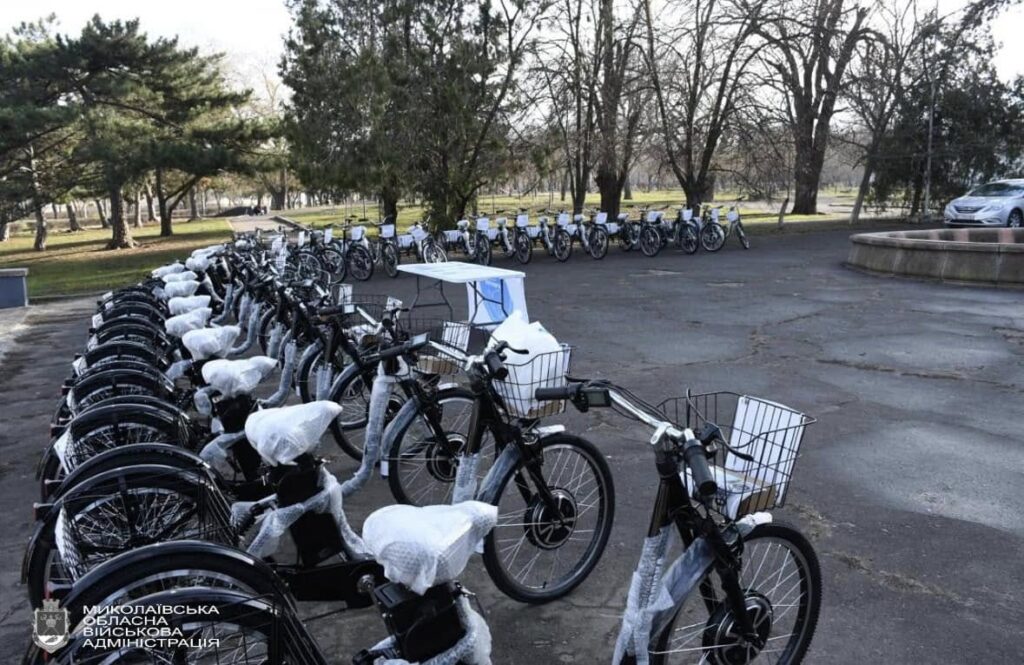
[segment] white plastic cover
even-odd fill
[[[362,539],[350,526],[343,509],[343,499],[340,485],[337,480],[325,467],[321,467],[320,472],[319,492],[303,502],[274,508],[258,517],[259,530],[246,548],[249,553],[260,558],[273,554],[277,549],[280,538],[288,528],[298,520],[302,515],[312,513],[323,513],[330,514],[336,523],[342,540],[350,551],[357,555],[367,554]],[[277,498],[273,496],[258,502],[235,502],[231,508],[231,523],[237,528],[252,510]]]
[[[316,401],[305,404],[279,408],[265,409],[250,415],[246,421],[245,430],[247,438],[265,461],[270,465],[291,464],[299,456],[316,448],[322,436],[333,420],[339,416],[343,409],[339,404],[328,401]]]
[[[199,281],[190,280],[192,281],[184,281],[169,283],[164,285],[163,290],[164,298],[169,299],[175,297],[185,297],[194,295],[200,285]]]
[[[186,260],[186,268],[190,271],[197,272],[205,272],[209,267],[211,263],[211,258],[208,256],[194,256]]]
[[[208,307],[201,307],[169,318],[165,320],[164,325],[165,329],[169,335],[180,338],[190,331],[194,331],[205,328],[213,311]]]
[[[529,323],[521,312],[514,311],[492,332],[492,341],[507,341],[510,347],[528,351],[526,355],[510,354],[506,366],[509,372],[508,378],[504,382],[502,394],[506,396],[506,406],[513,414],[525,417],[533,410],[540,408],[541,404],[534,399],[535,387],[553,387],[565,385],[565,372],[569,369],[554,362],[531,362],[537,355],[563,350],[558,341],[538,322]],[[541,374],[541,370],[549,372],[546,376]],[[566,362],[569,356],[566,352]]]
[[[405,585],[418,594],[422,594],[432,586],[454,580],[460,575],[477,545],[496,524],[498,511],[496,506],[476,501],[468,501],[450,506],[440,505],[420,507],[401,505],[388,506],[372,513],[364,523],[363,541],[368,550],[383,567],[388,579]]]
[[[196,280],[198,276],[196,273],[190,270],[184,270],[186,271],[177,272],[162,276],[161,278],[163,282],[168,283],[179,282],[183,281]]]
[[[186,270],[185,266],[179,262],[174,262],[174,263],[159,267],[151,271],[152,277],[160,279],[166,275],[177,273]]]
[[[212,357],[225,355],[241,332],[238,326],[225,326],[216,328],[206,328],[187,332],[182,337],[182,342],[195,360],[204,360]]]
[[[168,302],[168,311],[173,316],[180,315],[198,309],[208,307],[210,302],[210,295],[197,295],[199,296],[181,297],[177,297],[171,298]]]
[[[193,257],[207,257],[220,251],[224,248],[225,244],[217,244],[197,249],[192,252],[190,256]]]
[[[277,360],[264,356],[255,356],[241,360],[229,360],[223,359],[213,360],[205,364],[202,369],[203,378],[209,386],[225,397],[234,397],[239,395],[252,393],[259,384],[273,372],[277,365]]]

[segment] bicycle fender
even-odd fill
[[[34,530],[25,551],[22,561],[20,580],[21,584],[25,585],[28,581],[29,566],[35,550],[45,542],[52,544],[54,530],[59,510],[54,510],[52,507],[45,516],[45,518],[36,523]]]

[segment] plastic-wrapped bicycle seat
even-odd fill
[[[245,428],[246,437],[267,463],[272,465],[291,464],[299,456],[316,448],[321,438],[333,420],[339,416],[343,408],[335,402],[327,401],[315,401],[306,404],[277,408],[264,409],[249,416],[246,421]]]
[[[277,360],[264,356],[256,356],[240,360],[217,359],[206,363],[202,368],[202,376],[208,385],[225,397],[234,397],[239,395],[252,393],[259,384],[271,374],[277,365]]]
[[[211,261],[209,256],[203,255],[190,257],[186,260],[185,267],[190,271],[197,272],[204,272],[209,268]]]
[[[186,269],[184,265],[178,262],[159,267],[151,271],[151,276],[155,278],[160,279],[166,275],[172,274],[184,271]]]
[[[369,551],[382,566],[388,579],[403,584],[420,595],[434,585],[454,580],[461,574],[477,545],[496,524],[498,513],[497,507],[479,501],[468,501],[453,505],[437,505],[421,507],[402,505],[394,505],[377,510],[368,517],[363,528],[363,541]]]
[[[172,316],[176,316],[198,309],[208,307],[211,299],[210,295],[199,295],[186,297],[181,296],[172,298],[167,302],[169,312]]]
[[[209,358],[222,356],[228,352],[241,332],[238,326],[225,326],[214,328],[207,328],[189,331],[182,336],[182,341],[194,360],[204,360]]]
[[[165,329],[170,336],[181,338],[188,332],[205,328],[212,314],[212,310],[208,307],[199,307],[171,317],[164,321],[164,325]]]
[[[165,275],[161,277],[162,281],[166,284],[193,280],[197,280],[198,275],[194,272],[190,270],[184,270],[186,271],[176,272],[171,274]]]
[[[194,295],[201,284],[197,281],[193,280],[185,281],[173,282],[165,284],[163,288],[164,298],[169,299],[175,297],[186,297]]]

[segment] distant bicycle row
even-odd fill
[[[577,244],[593,259],[604,259],[613,240],[624,251],[638,250],[648,257],[655,257],[670,244],[688,254],[719,251],[733,235],[745,250],[750,247],[737,205],[728,207],[706,205],[699,209],[680,207],[672,217],[661,210],[643,209],[633,218],[625,211],[610,221],[606,212],[593,210],[576,214],[546,211],[534,223],[527,209],[521,209],[512,219],[499,209],[495,217],[481,216],[459,220],[455,229],[433,229],[430,219],[417,222],[404,234],[398,233],[393,217],[376,224],[365,218],[347,218],[344,224],[319,231],[299,231],[294,251],[298,252],[297,259],[307,273],[327,273],[330,282],[337,283],[350,278],[359,281],[369,280],[379,265],[390,278],[398,276],[398,267],[403,260],[425,263],[444,262],[454,258],[491,266],[496,253],[523,266],[531,261],[535,252],[546,253],[561,262],[569,261]],[[378,232],[373,238],[367,231],[372,225]]]

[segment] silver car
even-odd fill
[[[965,195],[950,202],[945,208],[944,215],[946,226],[1004,226],[1018,228],[1024,227],[1024,179],[1011,179],[991,182],[974,188]]]

